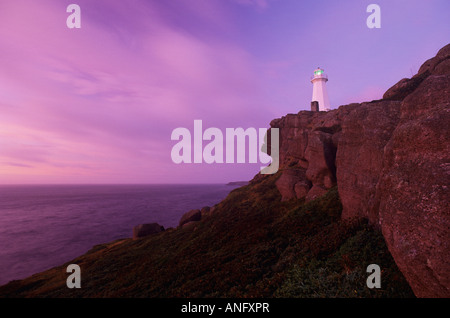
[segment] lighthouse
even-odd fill
[[[313,92],[311,106],[311,111],[330,111],[330,104],[326,87],[326,83],[328,79],[327,75],[324,74],[324,70],[319,67],[314,71],[314,75],[311,79],[311,83],[313,84]]]

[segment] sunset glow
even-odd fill
[[[170,158],[172,130],[178,127],[191,127],[194,120],[203,120],[205,126],[223,129],[227,127],[268,127],[273,118],[310,109],[311,91],[310,76],[316,65],[322,65],[331,79],[327,85],[332,108],[352,102],[362,102],[381,98],[384,91],[402,77],[409,77],[419,69],[420,63],[448,42],[448,10],[441,10],[446,6],[450,8],[448,1],[377,1],[383,9],[382,29],[368,29],[365,24],[367,4],[360,1],[333,2],[288,0],[284,1],[218,0],[172,1],[76,1],[82,11],[82,26],[79,30],[66,28],[66,6],[72,2],[55,0],[25,1],[2,1],[0,8],[0,183],[216,183],[249,179],[259,171],[259,164],[207,165],[176,165]],[[318,15],[321,22],[315,25]]]

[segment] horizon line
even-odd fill
[[[116,185],[226,185],[230,183],[236,183],[249,182],[251,181],[246,181],[241,181],[218,182],[206,183],[208,182],[196,183],[0,183],[0,186],[44,186],[56,185],[54,186],[61,185]]]

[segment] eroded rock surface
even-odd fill
[[[328,112],[314,112],[302,111],[297,114],[289,114],[271,122],[271,128],[280,128],[280,176],[276,184],[283,200],[300,199],[310,200],[325,193],[330,188],[337,185],[343,206],[342,219],[367,218],[371,224],[381,229],[393,257],[418,297],[450,297],[450,267],[448,261],[450,254],[450,209],[449,202],[450,192],[450,45],[447,45],[433,58],[424,63],[417,74],[410,79],[403,79],[387,91],[381,100],[358,104],[350,104]]]

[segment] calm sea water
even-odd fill
[[[62,264],[86,252],[94,245],[132,236],[132,227],[142,223],[158,223],[166,228],[177,226],[180,217],[189,210],[214,205],[226,197],[228,193],[238,186],[218,185],[59,185],[15,186],[0,186],[0,286],[14,279],[21,279],[31,275]]]

